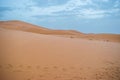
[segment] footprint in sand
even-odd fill
[[[24,72],[21,70],[15,70],[12,72]]]
[[[59,67],[57,66],[53,66],[54,69],[57,69]]]
[[[49,67],[44,67],[43,69],[44,71],[48,71],[49,69]]]
[[[119,67],[113,66],[107,66],[109,67],[105,67],[100,70],[95,74],[96,80],[104,79],[105,80],[120,80],[120,72],[118,68]]]
[[[62,71],[67,71],[67,69],[66,68],[62,68]]]
[[[70,69],[75,69],[75,67],[71,66]]]
[[[0,65],[0,70],[2,67],[2,65]]]
[[[40,78],[45,77],[43,75],[39,75]]]
[[[72,36],[70,36],[70,38],[75,38]]]
[[[31,69],[33,67],[29,65],[29,66],[26,67],[29,69]]]
[[[35,67],[38,69],[40,69],[40,66],[38,65]]]
[[[20,65],[17,67],[22,68],[23,68],[23,65]]]
[[[28,78],[27,80],[33,80],[29,78]]]
[[[75,76],[74,75],[73,80],[85,80],[87,79],[79,76]]]
[[[55,79],[60,79],[61,77],[62,76],[58,75],[53,78]]]
[[[50,68],[48,67],[44,67],[45,70]]]
[[[13,65],[11,64],[7,64],[6,69],[12,69],[13,67]]]
[[[94,39],[90,39],[88,40],[92,40]]]

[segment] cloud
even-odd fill
[[[60,14],[60,16],[64,15],[62,16],[67,15],[71,15],[78,16],[82,18],[90,18],[92,19],[97,18],[101,18],[109,16],[114,13],[114,14],[120,11],[118,10],[120,9],[113,8],[103,9],[99,7],[98,9],[99,4],[100,3],[98,3],[93,0],[69,0],[68,2],[62,5],[52,6],[48,7],[44,7],[42,8],[38,6],[35,6],[31,7],[31,9],[33,13],[32,15],[37,15],[41,16],[39,15],[55,16],[59,16]],[[109,0],[101,0],[101,2],[109,2]],[[117,7],[118,3],[117,1],[116,4],[114,6],[116,5]],[[86,7],[89,6],[89,8]]]
[[[102,18],[112,15],[113,17],[113,14],[118,14],[120,11],[119,6],[118,8],[119,4],[119,0],[116,0],[116,1],[113,6],[106,8],[108,9],[101,8],[101,6],[99,4],[100,2],[105,3],[109,3],[109,0],[100,0],[102,1],[96,0],[68,0],[66,3],[57,5],[47,6],[42,7],[38,6],[38,2],[34,0],[19,0],[21,1],[17,0],[15,5],[12,1],[14,1],[16,0],[10,0],[12,2],[6,3],[7,7],[14,8],[11,10],[7,10],[7,8],[5,9],[6,8],[1,8],[0,11],[5,11],[3,15],[4,16],[8,16],[9,18],[8,14],[9,15],[12,17],[13,16],[17,16],[14,18],[18,17],[16,18],[23,16],[21,17],[26,17],[43,16],[66,16],[64,15],[72,16],[70,15],[82,18],[90,18],[88,19]],[[52,3],[53,0],[48,0],[48,2]],[[12,3],[13,5],[11,5]]]
[[[111,14],[116,14],[114,13],[120,12],[120,9],[115,8],[107,10],[100,9],[96,9],[88,8],[90,9],[86,9],[80,10],[78,15],[76,16],[83,18],[87,18],[91,19],[89,18],[93,19],[97,18],[101,18],[109,16],[111,16]]]
[[[89,18],[93,19],[96,18],[100,18],[106,16],[106,11],[102,10],[98,10],[90,9],[83,9],[85,10],[80,10],[78,15],[76,16],[83,18]]]
[[[35,6],[31,7],[32,11],[36,14],[37,12],[37,15],[52,15],[57,12],[66,11],[71,11],[81,6],[84,6],[89,4],[90,2],[91,4],[91,0],[84,0],[86,1],[78,0],[70,0],[65,4],[61,5],[53,6],[42,8],[38,6]]]

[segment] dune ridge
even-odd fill
[[[46,28],[39,26],[38,26],[28,23],[21,21],[14,20],[12,21],[0,21],[0,28],[10,29],[14,30],[18,30],[23,31],[36,33],[41,34],[51,35],[55,35],[67,37],[76,38],[81,38],[93,40],[97,40],[111,42],[120,42],[120,34],[88,34],[82,33],[78,31],[72,30],[54,30]]]
[[[72,30],[55,30],[44,28],[40,26],[32,25],[32,24],[20,21],[16,21],[14,20],[12,21],[2,21],[0,22],[0,26],[1,28],[10,29],[24,31],[37,33],[44,34],[52,34],[59,35],[57,34],[62,35],[66,34],[69,35],[79,33],[79,32]]]

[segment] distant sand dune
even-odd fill
[[[37,33],[41,34],[54,35],[59,35],[60,37],[60,35],[65,37],[76,38],[82,38],[92,40],[100,40],[108,42],[120,42],[120,35],[118,34],[86,34],[73,30],[54,30],[45,28],[40,26],[32,25],[32,24],[20,21],[14,21],[16,20],[12,21],[0,21],[0,26],[1,28],[10,29],[23,31]]]

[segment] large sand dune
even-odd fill
[[[2,28],[16,30],[24,31],[29,32],[37,33],[42,34],[53,35],[57,35],[66,37],[77,38],[83,38],[93,40],[97,40],[106,41],[110,42],[108,41],[113,42],[120,42],[120,34],[87,34],[83,33],[73,30],[54,30],[45,28],[40,26],[32,25],[32,24],[20,21],[19,21],[13,20],[15,21],[0,21],[0,27]]]
[[[75,31],[65,31],[66,33],[72,32],[76,34],[63,35],[64,31],[61,32],[63,34],[59,34],[65,37],[62,37],[58,36],[57,31],[56,29],[54,36],[53,34],[47,35],[45,33],[52,30],[44,28],[40,28],[38,29],[43,30],[44,34],[43,33],[36,34],[36,32],[28,31],[24,31],[17,28],[17,30],[9,29],[4,27],[0,28],[0,29],[0,54],[1,58],[0,71],[0,80],[120,80],[120,59],[119,61],[120,55],[120,45],[119,41],[116,42],[112,36],[112,42],[105,41],[99,39],[102,39],[101,37],[104,37],[108,39],[109,36],[104,34],[98,34],[101,36],[100,38],[94,37],[98,39],[96,40],[92,37],[88,38],[84,38],[78,37],[78,34],[82,35],[83,34]],[[115,36],[115,40],[117,40],[116,38]],[[10,26],[13,27],[14,29],[14,26]],[[111,35],[114,36],[116,35]]]
[[[10,29],[23,31],[37,33],[44,34],[48,34],[48,35],[52,34],[57,35],[70,35],[75,34],[79,34],[81,33],[73,30],[55,30],[44,28],[40,26],[32,25],[32,24],[20,21],[13,20],[15,21],[2,21],[0,22],[0,26],[1,28]]]

